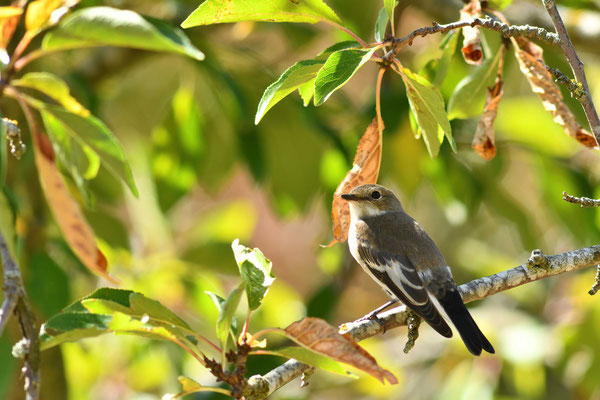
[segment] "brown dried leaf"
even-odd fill
[[[334,194],[332,209],[332,213],[334,240],[328,245],[330,246],[338,242],[346,242],[350,223],[350,216],[348,203],[341,198],[340,195],[348,192],[355,187],[364,184],[376,183],[380,166],[382,147],[382,142],[381,133],[384,129],[383,122],[380,130],[378,124],[377,117],[375,117],[361,138],[357,147],[357,151],[352,168],[338,186]]]
[[[481,42],[481,32],[479,27],[471,27],[469,26],[462,28],[462,31],[464,39],[462,48],[461,49],[464,59],[468,64],[481,65],[484,58]],[[472,0],[461,9],[460,14],[461,21],[468,21],[482,16],[481,4],[479,0]]]
[[[592,134],[583,128],[577,121],[574,115],[564,102],[561,92],[558,86],[554,83],[552,75],[546,69],[543,63],[542,55],[543,51],[540,47],[528,40],[523,38],[518,38],[516,41],[515,51],[521,70],[527,78],[534,93],[537,93],[542,101],[544,108],[552,113],[555,122],[564,127],[566,133],[577,140],[587,148],[599,149]]]
[[[37,133],[33,135],[36,148],[35,155],[35,161],[38,171],[41,185],[50,208],[65,239],[70,247],[84,265],[91,271],[115,283],[119,282],[107,273],[107,261],[104,255],[97,247],[94,233],[84,217],[78,205],[72,198],[54,162],[54,153],[51,145],[46,136]]]
[[[492,159],[496,153],[494,123],[497,113],[498,106],[503,93],[502,86],[503,83],[501,79],[497,79],[493,87],[489,89],[483,113],[478,123],[478,126],[472,144],[473,149],[483,158],[486,160]]]
[[[285,329],[285,332],[297,342],[313,351],[324,355],[337,361],[345,363],[370,374],[383,383],[387,380],[391,384],[397,384],[398,382],[395,376],[389,371],[380,367],[375,359],[368,352],[358,345],[350,335],[346,334],[339,334],[337,329],[329,324],[325,321],[318,318],[308,317],[293,323]]]

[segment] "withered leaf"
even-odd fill
[[[464,59],[468,64],[479,65],[483,62],[484,56],[481,43],[481,32],[479,27],[472,27],[468,26],[462,28],[463,38],[464,36],[463,45],[461,49]],[[462,21],[468,21],[482,16],[481,4],[479,0],[472,0],[462,8],[460,12],[460,17]]]
[[[499,103],[503,93],[502,85],[503,83],[501,79],[497,79],[495,84],[488,92],[483,113],[479,120],[476,132],[472,143],[472,147],[480,156],[486,160],[492,159],[496,153],[494,123],[497,113]]]
[[[352,168],[338,186],[334,194],[332,208],[332,215],[334,239],[329,245],[330,246],[338,242],[346,242],[350,223],[349,204],[341,198],[340,195],[346,193],[355,187],[364,184],[371,184],[376,183],[380,166],[382,147],[382,142],[381,133],[384,129],[383,122],[380,129],[378,125],[378,119],[376,116],[366,130],[359,142]]]
[[[315,352],[322,354],[337,361],[345,363],[370,374],[383,383],[387,380],[391,384],[397,384],[398,382],[395,376],[389,371],[380,367],[374,357],[356,343],[353,338],[347,334],[341,335],[337,329],[321,319],[312,317],[307,317],[288,326],[285,331],[293,340]]]
[[[38,133],[34,133],[35,150],[35,161],[38,171],[41,185],[50,208],[65,239],[70,247],[84,265],[91,271],[115,283],[119,282],[107,273],[107,262],[105,256],[97,247],[94,233],[81,212],[79,206],[71,196],[54,161],[54,153],[47,137]]]
[[[541,100],[545,109],[552,113],[555,122],[564,128],[567,134],[579,141],[583,145],[590,148],[599,149],[592,134],[583,128],[577,121],[574,115],[565,103],[559,88],[554,82],[551,74],[546,69],[543,63],[542,55],[543,51],[539,46],[528,40],[523,38],[519,38],[514,41],[515,53],[521,70],[527,78],[534,93],[537,93]]]

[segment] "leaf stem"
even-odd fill
[[[326,20],[322,20],[322,22],[324,22],[334,27],[343,31],[352,37],[364,48],[368,48],[370,47],[365,41],[352,31],[349,29],[332,21]]]

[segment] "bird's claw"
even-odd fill
[[[356,320],[355,322],[368,321],[366,320],[375,321],[382,327],[383,331],[382,334],[386,334],[386,327],[385,323],[382,319],[377,316],[378,312],[372,312]]]

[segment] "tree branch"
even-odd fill
[[[567,194],[564,190],[563,193],[563,199],[567,202],[575,204],[578,204],[583,208],[600,207],[600,200],[590,198],[586,197],[577,197]]]
[[[597,143],[600,147],[600,119],[594,105],[585,74],[584,70],[583,63],[578,56],[574,48],[558,10],[554,0],[542,0],[545,7],[552,21],[560,40],[559,45],[566,57],[576,79],[580,83],[584,93],[578,99],[581,103],[590,126]]]
[[[23,374],[25,380],[24,385],[27,400],[39,400],[40,379],[40,356],[38,330],[34,315],[30,307],[26,296],[20,271],[8,248],[4,235],[0,231],[0,253],[2,257],[4,273],[4,283],[3,287],[4,299],[0,312],[0,334],[1,336],[13,311],[16,313],[23,336],[22,340],[13,348],[13,356],[24,359]]]
[[[593,246],[555,255],[546,256],[539,250],[534,250],[528,262],[517,267],[488,276],[480,278],[459,286],[459,290],[465,302],[469,302],[482,299],[492,295],[524,284],[567,272],[595,266],[600,263],[600,245]],[[259,400],[265,398],[312,367],[292,359],[262,376],[257,375],[250,378],[245,393],[246,400]],[[349,333],[355,340],[360,341],[400,326],[406,326],[410,312],[404,305],[378,315],[383,324],[372,320],[363,320],[340,325],[340,333]]]
[[[400,47],[406,44],[411,45],[414,39],[418,36],[422,37],[430,34],[439,33],[444,33],[456,29],[468,26],[473,27],[478,26],[501,33],[505,37],[512,37],[523,36],[536,38],[547,43],[556,45],[560,44],[560,37],[555,33],[549,32],[543,28],[527,25],[520,26],[507,24],[490,18],[476,18],[469,21],[459,21],[443,25],[440,25],[434,22],[433,26],[420,28],[401,38],[396,38],[392,39],[395,46]]]

